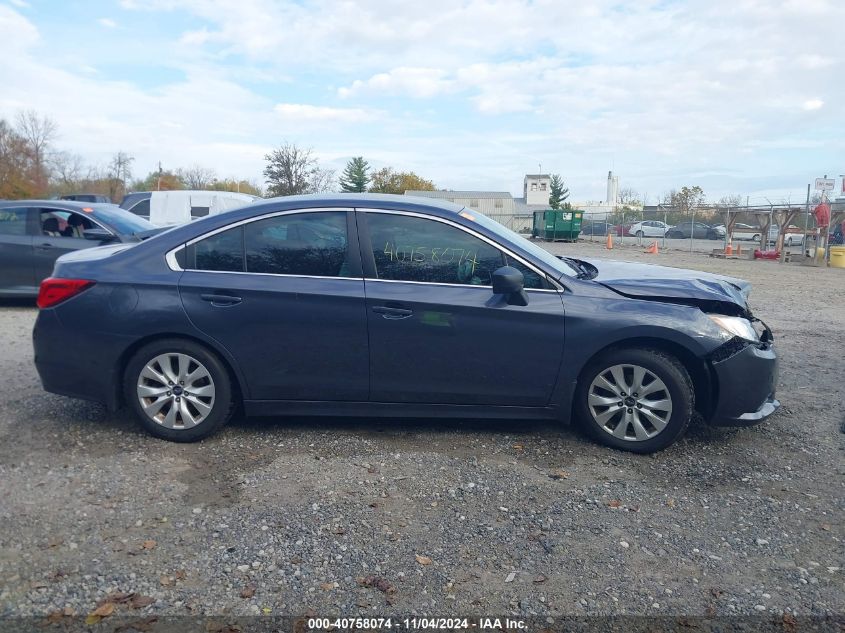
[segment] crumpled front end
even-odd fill
[[[771,331],[766,326],[760,342],[750,342],[736,337],[718,348],[708,358],[714,378],[715,403],[708,423],[716,426],[750,426],[762,422],[774,413],[781,406],[775,396],[778,374],[778,359],[773,343]]]

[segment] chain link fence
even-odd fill
[[[733,253],[747,254],[751,257],[755,249],[775,250],[779,235],[779,226],[774,222],[770,209],[743,207],[724,209],[699,209],[686,214],[671,208],[656,207],[639,210],[626,209],[610,213],[585,213],[579,239],[589,242],[606,242],[608,233],[612,234],[613,245],[647,247],[655,243],[661,249],[685,250],[690,252],[711,253],[724,253],[729,241],[728,232],[732,228],[730,240]],[[812,247],[814,243],[815,224],[811,215],[803,214],[795,218],[795,225],[789,224],[784,239],[784,250],[793,253],[801,253],[805,246]]]

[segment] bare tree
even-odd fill
[[[333,185],[335,177],[334,171],[322,169],[319,165],[310,148],[306,149],[301,148],[294,144],[286,143],[264,156],[267,164],[263,172],[267,183],[267,192],[269,196],[284,196],[311,193],[329,190]]]
[[[17,131],[24,140],[26,144],[32,160],[33,179],[37,193],[46,193],[48,182],[48,177],[46,165],[49,148],[57,133],[57,125],[49,118],[41,115],[34,110],[26,110],[18,113],[17,120]]]
[[[177,169],[176,174],[182,181],[186,189],[199,190],[209,189],[216,179],[216,172],[212,169],[203,167],[198,165],[195,165],[186,169]]]
[[[623,206],[635,206],[641,204],[641,199],[639,193],[632,188],[628,187],[620,190],[618,194],[618,203]]]
[[[68,152],[63,151],[55,152],[51,157],[50,162],[54,185],[50,188],[58,189],[60,193],[72,193],[79,188],[84,178],[83,175],[85,168],[84,162],[81,156]]]
[[[108,168],[109,177],[111,182],[109,192],[110,198],[115,201],[124,196],[126,192],[126,182],[132,177],[131,164],[135,159],[127,153],[120,151],[113,155],[113,156]]]
[[[336,183],[336,171],[334,170],[317,167],[313,172],[310,185],[310,193],[322,193],[334,191]]]

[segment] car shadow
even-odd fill
[[[358,416],[352,417],[294,416],[246,417],[236,415],[226,426],[250,433],[268,429],[290,431],[338,431],[342,432],[405,435],[424,433],[460,433],[529,434],[576,434],[568,424],[552,420],[444,418],[394,417],[376,417]]]
[[[9,308],[37,308],[35,298],[0,298],[0,309],[8,307]]]

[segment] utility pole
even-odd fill
[[[161,191],[161,187],[162,173],[163,173],[161,161],[159,161],[158,166],[157,191]]]

